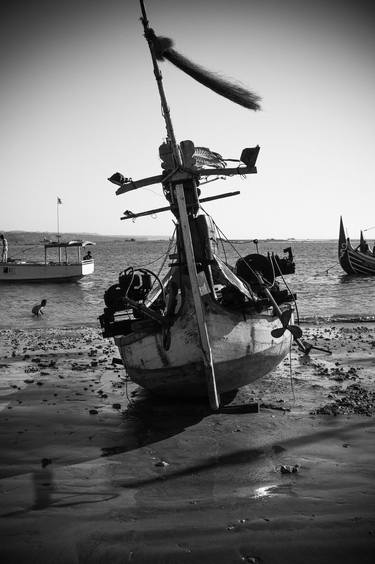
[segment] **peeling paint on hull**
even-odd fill
[[[146,335],[141,333],[115,337],[115,341],[118,347],[128,375],[130,379],[144,388],[159,394],[174,396],[205,396],[207,392],[202,353],[200,346],[196,321],[187,302],[184,310],[171,328],[171,341],[168,351],[163,345],[163,335],[161,331]],[[220,306],[212,302],[206,306],[206,318],[214,365],[217,388],[220,393],[240,388],[264,376],[276,368],[288,352],[291,342],[291,334],[287,330],[281,338],[273,338],[270,331],[281,326],[279,318],[268,314],[253,314],[246,319],[242,313],[225,310]]]
[[[161,395],[174,397],[179,396],[198,397],[207,395],[206,381],[203,369],[203,363],[193,363],[188,365],[151,370],[145,370],[128,367],[128,374],[132,381],[149,390]],[[225,362],[214,363],[216,381],[218,392],[222,393],[242,387],[264,376],[275,368],[285,358],[285,353],[277,356],[272,354],[260,353],[259,354]]]

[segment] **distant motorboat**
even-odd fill
[[[360,243],[356,249],[352,247],[349,237],[346,237],[342,217],[340,217],[340,224],[338,248],[338,257],[341,266],[346,273],[350,275],[375,275],[375,257],[369,248],[364,238],[362,230],[360,233]]]
[[[94,272],[94,260],[89,251],[86,255],[82,256],[82,250],[88,246],[96,245],[92,241],[73,240],[64,242],[60,241],[49,241],[44,243],[44,261],[28,261],[20,259],[14,259],[8,258],[6,263],[0,261],[0,282],[36,282],[40,283],[47,282],[68,282],[75,281]],[[55,252],[52,258],[53,249]],[[72,251],[74,248],[76,252]]]

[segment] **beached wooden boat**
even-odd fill
[[[130,267],[120,273],[118,281],[107,290],[104,297],[106,306],[100,320],[104,337],[114,337],[129,378],[141,386],[156,393],[172,396],[207,396],[213,409],[219,408],[220,393],[239,388],[267,374],[277,366],[289,351],[293,338],[304,348],[299,327],[292,324],[295,296],[286,289],[281,289],[277,277],[295,272],[291,249],[286,249],[287,256],[282,258],[270,253],[266,256],[256,253],[240,258],[232,268],[218,258],[218,241],[213,220],[202,212],[201,202],[234,195],[238,192],[201,199],[199,188],[209,176],[239,175],[255,174],[259,147],[245,148],[233,168],[219,154],[202,147],[195,147],[191,140],[176,142],[157,60],[160,56],[161,44],[169,45],[161,56],[170,60],[179,58],[165,38],[159,39],[149,27],[142,0],[142,20],[149,45],[167,129],[167,140],[159,149],[163,172],[159,175],[134,181],[116,172],[109,180],[118,186],[116,194],[122,194],[146,185],[161,183],[168,203],[166,207],[135,214],[127,210],[121,220],[167,211],[174,213],[176,225],[176,251],[170,255],[169,270],[163,280],[147,269]],[[256,96],[250,93],[245,94],[251,99],[248,105],[234,98],[231,86],[214,83],[214,90],[249,108],[258,109]]]
[[[340,216],[340,223],[338,247],[338,257],[341,266],[346,273],[352,275],[375,275],[375,257],[373,253],[366,242],[362,230],[360,233],[360,244],[354,249],[348,236],[347,238],[346,236],[342,218]]]
[[[0,263],[0,282],[7,282],[11,283],[24,282],[68,282],[75,281],[94,272],[94,260],[88,252],[84,257],[82,250],[88,246],[95,245],[95,243],[89,241],[74,240],[66,242],[58,241],[53,242],[49,241],[44,243],[44,259],[40,261],[30,261],[9,258],[6,263]]]

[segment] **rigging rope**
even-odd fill
[[[279,265],[277,264],[276,264],[280,273],[280,275],[287,289],[291,296],[293,296],[293,294],[286,281],[282,273]],[[300,323],[298,307],[295,299],[293,297],[293,302],[295,307],[297,318],[297,324],[299,325]]]
[[[339,263],[336,263],[330,267],[329,268],[325,270],[325,272],[328,276],[328,272],[329,270],[338,266],[340,266]]]
[[[161,269],[163,267],[172,247],[172,244],[175,243],[175,238],[176,228],[175,228],[171,238],[169,241],[169,245],[167,251],[152,261],[149,262],[144,264],[138,265],[133,266],[134,269],[143,268],[151,265],[163,258],[163,260],[164,258]],[[160,274],[161,270],[159,270]]]
[[[291,353],[292,355],[292,349],[293,339],[291,339],[289,347],[289,372],[291,388],[293,396],[293,404],[295,403],[296,399],[295,394],[293,381],[292,362],[292,358]]]
[[[212,218],[211,218],[216,229],[223,237],[236,253],[242,260],[243,258],[242,256],[233,244],[231,243]],[[271,259],[270,261],[272,266],[273,274],[274,279],[271,285],[267,286],[265,282],[263,276],[262,278],[265,285],[268,289],[272,288],[274,286],[276,278],[275,272],[274,261]],[[276,263],[279,272],[285,286],[288,290],[289,294],[293,296],[293,294],[282,273],[279,265]],[[300,324],[300,321],[298,308],[295,298],[293,301],[297,317],[297,324]],[[255,274],[253,269],[246,262],[246,265],[253,274]],[[211,217],[205,210],[201,207],[202,211],[208,216]],[[224,249],[224,244],[223,247]]]
[[[226,236],[217,225],[213,219],[214,218],[211,218],[215,226],[218,231],[239,257],[239,258],[243,259],[244,258],[239,252],[237,249]],[[255,276],[257,276],[256,272],[253,270],[249,264],[245,263],[250,272]],[[274,281],[269,285],[267,285],[264,278],[262,277],[265,287],[269,289],[273,287],[274,283]],[[205,210],[201,207],[202,210],[207,216],[211,217]]]

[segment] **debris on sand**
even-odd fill
[[[285,474],[297,473],[300,469],[300,465],[298,464],[294,464],[296,465],[281,465],[280,468],[280,473]]]
[[[325,405],[312,412],[312,414],[335,415],[342,415],[353,414],[370,416],[375,413],[375,392],[369,391],[358,384],[353,384],[340,392],[344,396],[337,399],[333,402]]]

